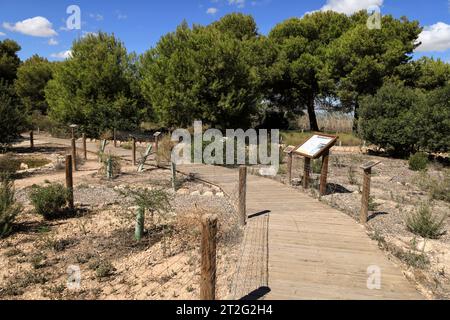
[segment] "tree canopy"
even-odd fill
[[[155,113],[161,123],[167,126],[181,125],[188,126],[192,124],[194,120],[201,119],[206,123],[224,128],[246,127],[250,124],[251,117],[255,114],[260,97],[257,75],[251,56],[250,47],[247,43],[249,38],[255,37],[254,23],[248,16],[234,15],[207,27],[197,26],[190,28],[186,23],[182,23],[175,32],[163,36],[156,46],[144,55],[141,62],[142,89],[143,95],[152,106]],[[240,22],[249,27],[243,29],[227,27]]]
[[[92,136],[97,136],[103,131],[114,128],[121,129],[132,129],[138,126],[140,118],[140,100],[134,82],[137,81],[135,69],[133,65],[133,56],[128,54],[123,44],[114,36],[101,32],[97,34],[90,34],[74,42],[72,49],[71,57],[55,67],[53,80],[49,81],[45,93],[49,108],[50,116],[61,123],[66,124],[74,123],[80,125],[83,130]]]
[[[17,70],[17,78],[15,82],[15,89],[17,94],[21,100],[22,103],[25,107],[28,114],[30,114],[35,111],[39,112],[41,114],[47,114],[48,105],[47,104],[44,91],[48,81],[52,79],[52,65],[47,59],[34,55],[23,63]]]

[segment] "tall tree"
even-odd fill
[[[191,29],[185,22],[180,25],[175,32],[163,36],[156,47],[147,52],[142,58],[141,64],[142,86],[143,95],[152,106],[161,124],[168,126],[190,126],[195,119],[202,119],[205,123],[223,128],[231,128],[249,125],[251,118],[255,113],[259,99],[258,80],[252,61],[250,47],[243,44],[244,35],[222,30],[223,26],[221,20],[217,23],[206,27],[195,26]],[[248,19],[241,16],[233,16],[231,22],[225,17],[225,25],[231,25],[235,22],[243,21],[248,25]],[[239,30],[237,26],[232,30]]]
[[[52,65],[47,59],[34,55],[23,63],[18,69],[17,74],[17,78],[15,82],[15,86],[16,92],[25,107],[28,114],[36,111],[43,115],[47,114],[47,103],[45,99],[45,94],[44,90],[49,80],[52,80]]]
[[[330,89],[329,82],[324,76],[327,66],[325,54],[327,47],[338,39],[351,25],[348,17],[343,14],[328,11],[309,14],[301,18],[292,18],[277,25],[269,34],[269,38],[277,44],[279,55],[277,64],[282,72],[275,73],[275,77],[270,80],[272,89],[269,99],[275,104],[283,108],[299,112],[306,109],[309,116],[311,130],[319,131],[315,110],[316,100],[322,95],[326,95]]]
[[[133,82],[137,80],[131,57],[122,43],[114,36],[101,32],[97,34],[91,34],[74,42],[71,57],[56,67],[54,71],[54,79],[50,80],[45,91],[50,116],[61,123],[66,124],[75,123],[81,125],[82,129],[92,136],[98,136],[102,131],[114,128],[126,130],[135,128],[139,124],[140,110],[139,97],[136,96],[135,86]]]
[[[335,94],[343,107],[355,111],[355,118],[358,119],[359,98],[367,94],[375,94],[382,85],[385,79],[390,77],[397,73],[398,69],[407,64],[411,59],[411,55],[418,44],[416,42],[421,29],[417,21],[410,21],[406,18],[396,19],[389,15],[382,17],[382,29],[368,29],[366,23],[369,16],[366,12],[362,11],[350,17],[353,25],[347,31],[327,48],[326,58],[329,64],[327,77],[335,82]]]
[[[0,80],[6,81],[10,83],[16,79],[17,70],[19,66],[21,61],[17,54],[21,49],[18,43],[12,40],[7,39],[0,42]]]

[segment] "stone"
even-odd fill
[[[204,192],[203,195],[203,196],[208,197],[212,197],[213,195],[214,194],[210,191],[206,191],[208,192]]]
[[[29,166],[27,164],[23,163],[21,163],[20,166],[20,170],[28,170],[29,168]]]
[[[195,191],[191,193],[191,196],[200,196],[201,195],[200,191]]]
[[[222,197],[223,198],[224,197],[224,193],[223,192],[220,192],[216,193],[217,198],[218,197]]]

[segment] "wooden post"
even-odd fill
[[[303,188],[308,189],[309,187],[309,182],[311,163],[311,159],[307,157],[305,157],[304,163],[304,167],[303,184]]]
[[[155,135],[155,142],[154,151],[157,157],[158,152],[159,136],[158,134],[156,137]]]
[[[112,179],[113,177],[112,159],[111,155],[109,155],[106,161],[106,175],[108,179]]]
[[[73,210],[74,208],[73,184],[73,173],[72,160],[72,156],[70,155],[66,155],[65,165],[66,179],[66,187],[68,191],[68,204],[70,209]]]
[[[371,178],[372,168],[368,168],[364,170],[363,186],[361,207],[360,218],[361,225],[362,224],[366,224],[368,220],[369,199],[370,195],[370,190]]]
[[[113,136],[114,146],[116,149],[117,145],[116,134],[116,130],[114,127],[113,132]]]
[[[200,295],[200,300],[215,300],[216,296],[215,294],[216,288],[216,246],[217,224],[218,219],[216,215],[206,215],[202,217],[202,229],[201,252],[201,272]]]
[[[246,211],[246,204],[247,172],[247,167],[245,166],[240,166],[239,171],[239,188],[238,193],[239,191],[238,206],[238,211],[240,223],[243,227],[246,223],[247,218]]]
[[[145,210],[143,207],[139,206],[137,210],[136,218],[135,233],[135,237],[136,241],[140,241],[142,238],[144,229],[145,215]]]
[[[178,191],[176,189],[176,166],[175,162],[171,162],[171,166],[172,182],[172,187],[174,192]]]
[[[322,196],[326,195],[327,189],[327,181],[329,162],[329,150],[328,150],[323,154],[322,161],[322,165],[320,181],[320,195]]]
[[[87,134],[83,133],[82,136],[83,147],[84,159],[87,160],[87,150],[86,135]]]
[[[76,142],[75,138],[72,138],[71,142],[72,150],[72,166],[74,171],[77,171],[76,160]]]
[[[133,166],[136,166],[136,138],[134,137],[132,137],[132,158]]]
[[[287,170],[287,174],[288,184],[291,185],[292,181],[292,173],[293,157],[293,153],[291,152],[289,153],[288,154]]]
[[[34,133],[31,129],[30,134],[30,148],[33,149],[34,147]]]

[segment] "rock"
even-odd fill
[[[189,190],[184,188],[180,189],[176,192],[181,195],[185,195],[189,194]]]
[[[213,195],[214,194],[210,191],[208,191],[204,193],[203,192],[203,196],[208,197],[212,197]]]
[[[292,180],[292,185],[295,186],[299,186],[301,185],[301,181],[303,181],[299,178],[295,178],[293,179]]]
[[[23,163],[21,163],[20,166],[20,170],[28,170],[29,168],[29,166],[27,164]]]
[[[215,194],[217,197],[224,197],[224,193],[223,192],[219,192]]]
[[[191,196],[200,196],[201,195],[200,191],[195,191],[191,193]]]

